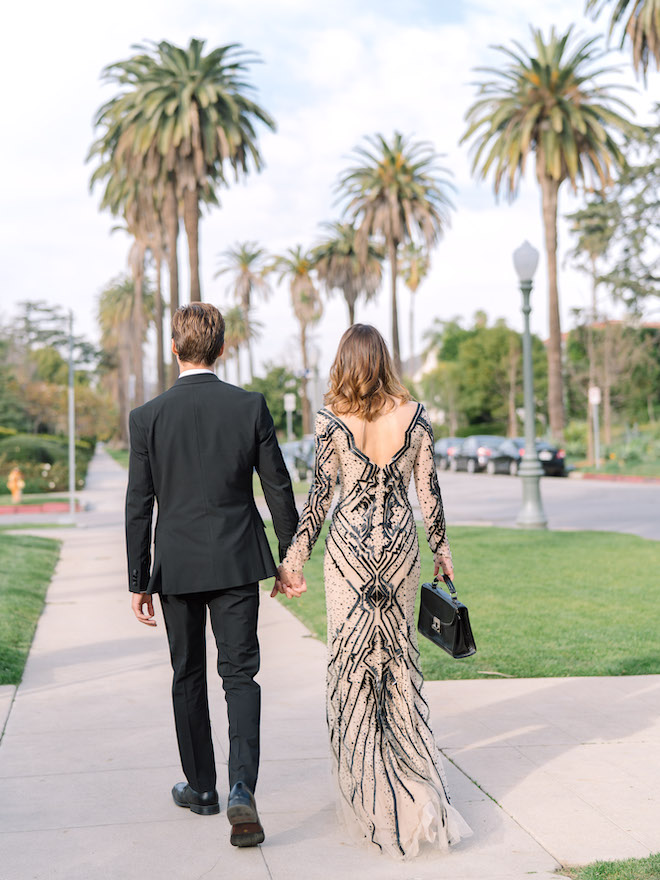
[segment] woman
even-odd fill
[[[423,695],[414,613],[420,577],[419,546],[408,491],[412,472],[436,569],[452,575],[452,563],[434,462],[432,429],[425,411],[398,381],[384,340],[374,327],[356,324],[343,335],[330,375],[330,387],[316,421],[316,455],[314,480],[295,535],[280,569],[278,587],[292,597],[305,589],[301,574],[330,507],[338,472],[341,480],[341,497],[335,509],[327,539],[324,567],[328,632],[327,718],[341,800],[351,828],[357,825],[362,836],[399,858],[415,856],[424,841],[443,849],[472,832],[450,802],[444,772],[428,721],[429,709]]]

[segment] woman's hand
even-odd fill
[[[454,575],[452,561],[451,557],[440,556],[435,563],[434,576],[438,576],[440,568],[442,568],[443,574],[448,576],[453,581]]]
[[[271,593],[271,599],[279,593],[286,595],[288,599],[295,598],[299,598],[307,589],[306,582],[302,574],[289,571],[280,565],[273,589]]]

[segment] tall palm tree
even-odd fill
[[[564,425],[560,316],[557,277],[557,211],[559,188],[567,179],[575,189],[579,180],[591,176],[602,189],[612,181],[612,166],[625,167],[625,158],[613,135],[635,127],[614,108],[618,106],[631,113],[630,108],[611,92],[613,87],[601,84],[602,75],[612,73],[613,67],[598,67],[605,52],[596,47],[598,37],[570,44],[572,28],[561,34],[552,29],[546,42],[540,30],[532,28],[533,46],[531,53],[516,41],[514,50],[503,46],[494,47],[508,59],[501,68],[478,68],[491,77],[479,83],[479,98],[466,113],[468,127],[461,142],[474,138],[473,172],[483,179],[492,171],[496,195],[505,185],[509,197],[514,198],[530,154],[535,156],[537,177],[541,190],[548,272],[549,325],[548,363],[549,381],[548,404],[551,430],[556,437],[561,437]]]
[[[344,173],[337,188],[347,200],[347,214],[359,227],[357,240],[358,252],[365,258],[370,237],[383,241],[388,257],[391,276],[392,344],[396,369],[400,370],[401,363],[399,339],[397,295],[398,253],[400,245],[417,239],[429,248],[437,242],[449,224],[449,212],[453,207],[448,192],[454,186],[441,174],[448,174],[447,170],[437,167],[438,155],[430,144],[425,142],[413,142],[396,131],[389,144],[380,133],[366,139],[367,147],[358,146],[354,151],[355,160],[359,163]]]
[[[404,282],[410,291],[409,338],[410,354],[411,360],[414,356],[414,317],[415,295],[420,284],[427,275],[430,268],[430,260],[427,250],[410,242],[403,250],[400,261],[400,269]]]
[[[220,267],[213,277],[218,277],[223,274],[232,273],[232,290],[243,311],[244,317],[249,329],[251,319],[251,312],[253,297],[257,293],[264,297],[270,295],[271,289],[266,277],[267,269],[266,265],[267,253],[265,249],[258,246],[257,242],[245,242],[236,244],[220,254]],[[248,331],[246,342],[248,355],[249,379],[251,383],[254,374],[251,344],[251,335]]]
[[[628,37],[631,44],[634,68],[637,73],[641,70],[645,80],[650,60],[655,60],[656,69],[660,70],[660,0],[586,0],[586,11],[593,13],[595,18],[604,8],[613,6],[611,15],[609,32],[610,36],[623,21],[620,44],[622,49]]]
[[[235,306],[223,311],[223,315],[225,322],[225,349],[228,355],[234,354],[236,362],[236,369],[237,385],[242,386],[240,363],[240,352],[242,347],[248,343],[251,333],[254,333],[254,328],[249,325],[242,307],[239,305]]]
[[[300,393],[302,409],[303,434],[311,434],[311,407],[307,392],[308,377],[310,370],[307,335],[309,327],[319,321],[323,312],[322,300],[311,276],[314,265],[314,259],[311,253],[306,252],[298,245],[293,248],[289,248],[285,254],[275,258],[272,267],[278,274],[280,282],[287,278],[290,287],[292,307],[300,326],[300,338],[303,372],[300,383]]]
[[[147,285],[144,289],[141,300],[143,337],[137,347],[133,342],[134,336],[133,332],[137,299],[134,279],[126,277],[120,277],[110,282],[102,291],[98,300],[97,317],[101,331],[101,346],[105,353],[108,361],[114,365],[116,378],[113,394],[117,402],[119,413],[119,438],[122,443],[128,442],[128,415],[131,404],[129,396],[129,376],[136,373],[137,366],[142,361],[142,348],[147,328],[153,319],[153,297]],[[135,395],[132,404],[137,403]]]
[[[376,295],[382,280],[382,263],[384,252],[369,239],[365,255],[358,254],[356,239],[357,233],[355,227],[350,223],[333,222],[322,224],[327,233],[323,240],[311,251],[317,275],[329,295],[334,290],[340,290],[348,308],[349,326],[355,322],[355,306],[361,295],[366,303]]]
[[[592,295],[591,311],[587,331],[587,351],[589,366],[588,383],[590,387],[596,385],[596,362],[594,338],[594,327],[598,321],[597,292],[600,281],[598,262],[607,254],[620,220],[620,207],[617,201],[607,199],[600,193],[596,193],[581,209],[566,216],[572,223],[572,232],[576,235],[577,241],[571,255],[580,264],[586,257],[587,269],[591,277]],[[587,419],[588,459],[592,464],[595,459],[595,441],[592,418],[593,406],[588,398]],[[606,382],[604,410],[607,414],[606,422],[609,422],[610,406],[610,390]],[[605,430],[609,435],[609,426]]]
[[[256,56],[243,50],[239,44],[224,45],[203,55],[205,41],[193,38],[185,49],[164,41],[137,46],[139,53],[126,60],[109,65],[103,70],[103,78],[122,87],[120,93],[100,108],[95,123],[104,130],[99,140],[106,143],[106,151],[118,162],[137,166],[149,182],[158,188],[168,235],[171,279],[177,268],[175,264],[178,217],[181,211],[188,241],[191,283],[190,300],[201,300],[199,273],[199,215],[201,202],[217,204],[216,187],[227,183],[227,165],[236,179],[249,172],[250,164],[260,171],[263,162],[257,146],[256,121],[274,130],[274,120],[250,96],[254,88],[243,78]]]

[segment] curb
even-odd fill
[[[627,483],[635,483],[660,484],[660,477],[634,475],[595,473],[585,473],[573,471],[569,474],[569,478],[576,479],[592,480]]]

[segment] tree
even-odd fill
[[[338,187],[340,192],[347,201],[346,211],[352,222],[358,226],[357,251],[364,260],[370,237],[383,242],[388,256],[391,277],[392,343],[395,366],[400,373],[401,365],[398,322],[397,287],[399,246],[411,241],[417,241],[429,248],[439,240],[449,224],[449,213],[453,206],[448,194],[453,185],[442,175],[449,173],[437,165],[438,155],[429,143],[410,141],[397,131],[389,144],[381,134],[366,138],[367,147],[358,146],[353,152],[357,163],[341,177]]]
[[[417,289],[428,273],[431,265],[427,250],[410,242],[404,248],[401,260],[401,272],[404,282],[410,291],[409,335],[410,357],[414,358],[414,314],[415,296]]]
[[[126,60],[113,63],[103,70],[103,79],[120,86],[121,92],[99,109],[95,124],[103,129],[101,152],[131,169],[132,176],[142,175],[157,190],[167,229],[171,279],[174,271],[179,210],[182,214],[188,243],[191,283],[190,300],[201,300],[199,273],[199,213],[202,202],[217,204],[216,187],[227,183],[227,165],[237,180],[249,172],[251,164],[259,171],[263,163],[257,145],[255,123],[259,122],[274,131],[274,120],[250,96],[254,88],[243,79],[256,57],[237,44],[224,45],[203,55],[205,41],[193,38],[186,49],[165,41],[137,46],[139,53]]]
[[[586,12],[592,12],[596,17],[605,7],[614,6],[611,16],[609,32],[610,36],[624,22],[621,34],[620,47],[625,46],[626,38],[630,40],[634,68],[637,73],[641,70],[645,80],[650,60],[655,60],[656,68],[660,70],[660,0],[586,0]]]
[[[147,328],[153,319],[153,297],[148,286],[143,290],[142,305],[143,313],[142,317],[143,337],[137,349],[132,342],[134,337],[131,328],[135,312],[136,293],[133,280],[121,275],[109,283],[102,291],[98,300],[97,318],[101,331],[101,344],[106,354],[106,362],[111,383],[111,394],[116,403],[119,416],[118,437],[121,443],[128,443],[128,415],[131,404],[131,397],[135,403],[135,394],[130,394],[130,376],[135,375],[135,364],[142,361],[142,346]]]
[[[382,269],[383,251],[370,240],[367,241],[366,254],[358,254],[356,239],[357,235],[355,227],[349,223],[334,222],[322,224],[327,233],[323,240],[313,249],[312,254],[317,276],[329,295],[335,290],[339,290],[344,298],[348,309],[349,326],[355,322],[355,306],[361,295],[366,303],[371,300],[379,290],[382,279]]]
[[[276,430],[281,436],[286,436],[287,418],[284,406],[284,393],[300,394],[300,384],[301,380],[285,367],[267,363],[264,368],[266,373],[264,377],[255,377],[252,382],[245,386],[247,390],[263,393]],[[292,424],[294,435],[299,437],[302,432],[302,420],[300,412],[296,410],[292,415]]]
[[[572,230],[578,239],[571,255],[580,268],[586,268],[592,279],[592,301],[590,318],[587,329],[587,351],[589,364],[588,387],[596,385],[596,360],[594,344],[594,326],[598,320],[597,292],[599,284],[599,270],[598,261],[606,255],[620,219],[620,210],[617,203],[609,201],[601,194],[597,193],[588,200],[585,207],[567,216],[572,222]],[[595,440],[593,430],[592,405],[589,401],[587,417],[587,457],[590,463],[594,463],[595,449]],[[586,257],[586,266],[582,260]],[[606,405],[609,411],[609,399]]]
[[[303,369],[300,384],[300,391],[303,426],[303,434],[310,434],[312,430],[310,402],[307,393],[307,384],[310,371],[307,337],[309,327],[319,321],[323,312],[322,302],[311,276],[314,264],[313,255],[307,252],[299,245],[287,250],[286,254],[275,258],[273,268],[278,274],[280,283],[287,278],[290,287],[292,307],[300,326],[300,343]]]
[[[259,294],[265,298],[270,294],[270,286],[265,276],[267,271],[266,262],[267,254],[264,248],[259,247],[256,242],[237,243],[232,247],[220,254],[221,264],[214,277],[218,277],[223,274],[232,273],[232,291],[242,310],[247,329],[245,344],[248,352],[249,380],[253,381],[254,374],[251,344],[252,335],[249,328],[251,320],[251,312],[254,293]]]
[[[602,76],[616,69],[611,67],[598,67],[605,53],[597,48],[598,38],[571,42],[572,28],[561,34],[552,29],[546,42],[540,30],[532,28],[533,47],[531,52],[515,41],[513,50],[503,46],[494,47],[509,60],[502,68],[481,68],[477,70],[493,77],[479,83],[479,98],[465,114],[468,127],[461,142],[474,138],[473,172],[483,179],[493,172],[495,194],[505,187],[510,198],[514,198],[530,154],[535,156],[537,178],[541,191],[548,273],[549,333],[548,353],[549,393],[548,406],[552,433],[560,438],[564,427],[561,334],[557,277],[557,216],[559,188],[567,179],[575,190],[578,180],[593,179],[601,189],[612,183],[612,167],[625,168],[625,158],[613,135],[634,130],[632,124],[613,108],[620,107],[630,112],[630,108],[611,92],[614,87],[600,84]]]
[[[236,360],[236,369],[237,385],[242,386],[240,364],[240,351],[241,347],[248,344],[251,334],[254,334],[255,330],[254,326],[249,324],[245,313],[240,305],[238,305],[223,311],[223,315],[225,322],[225,348],[227,355],[233,354]]]

